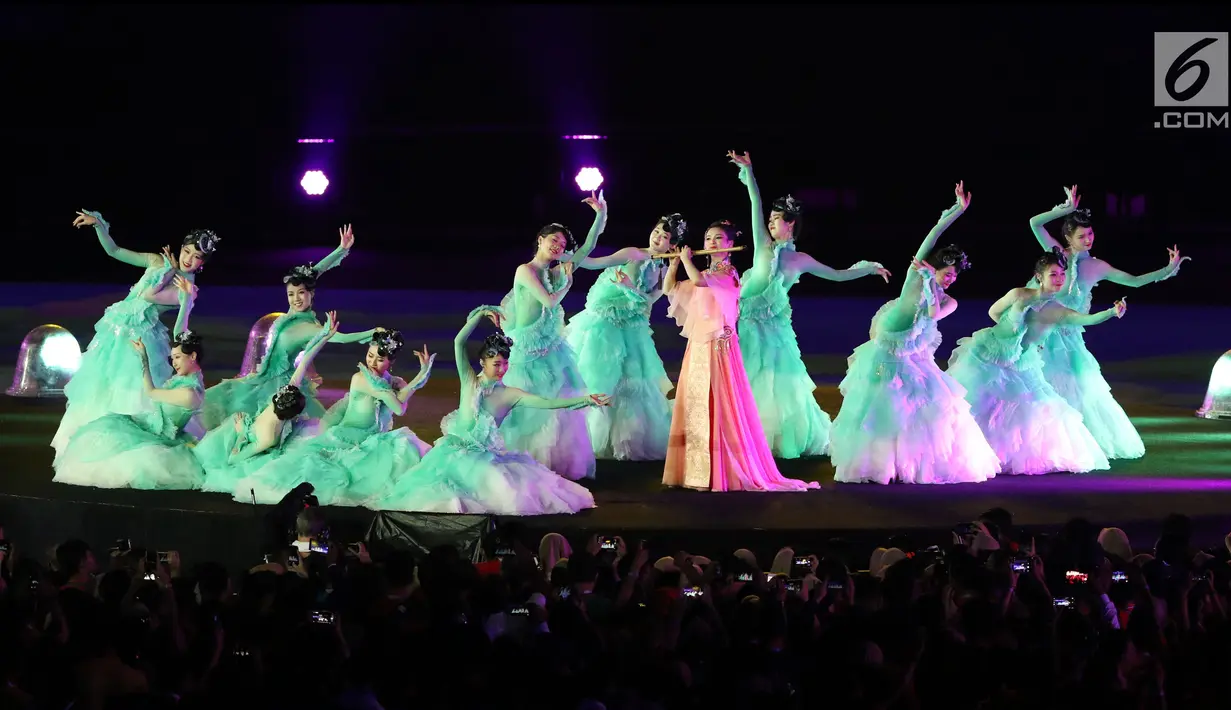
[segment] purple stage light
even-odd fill
[[[565,140],[606,140],[608,136],[589,134],[572,134],[561,136]]]
[[[310,170],[305,172],[300,182],[301,186],[308,195],[315,196],[323,195],[329,185],[329,181],[323,171],[317,170]]]
[[[303,144],[323,144],[327,143],[331,144],[334,143],[334,139],[330,138],[327,139],[323,138],[299,138],[296,143]]]
[[[597,167],[583,167],[578,173],[575,178],[575,182],[581,190],[588,192],[596,190],[603,184],[604,177]]]

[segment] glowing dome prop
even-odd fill
[[[77,339],[66,328],[53,324],[45,324],[35,328],[26,335],[21,344],[12,384],[6,394],[16,397],[48,398],[64,396],[64,387],[80,367],[82,351]]]

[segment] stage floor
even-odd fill
[[[1221,349],[1193,350],[1194,341],[1159,339],[1172,349],[1135,349],[1141,356],[1123,360],[1124,348],[1109,350],[1121,358],[1103,361],[1105,374],[1145,440],[1148,454],[1141,460],[1113,462],[1111,471],[1090,474],[1000,478],[983,484],[932,486],[835,484],[828,458],[778,462],[785,476],[821,482],[821,491],[789,494],[730,493],[718,495],[661,488],[661,463],[598,462],[597,480],[585,484],[593,490],[599,507],[576,515],[522,519],[530,530],[679,538],[699,553],[701,546],[755,545],[834,536],[864,539],[872,545],[890,531],[911,531],[931,537],[996,505],[1012,510],[1018,525],[1050,530],[1076,516],[1127,529],[1137,547],[1149,547],[1159,519],[1176,511],[1194,518],[1201,545],[1218,544],[1231,527],[1231,422],[1199,419],[1192,412],[1200,404],[1211,366]],[[0,446],[5,466],[0,481],[0,525],[21,519],[40,527],[40,545],[87,532],[111,538],[161,536],[160,549],[181,549],[201,544],[201,535],[229,538],[231,522],[259,518],[259,508],[209,493],[110,491],[53,484],[49,443],[63,410],[63,400],[28,400],[0,397]],[[439,356],[432,381],[413,398],[408,414],[397,421],[430,442],[439,435],[439,419],[457,405],[458,386],[447,345],[460,316],[452,313],[419,320],[418,330],[405,325],[410,345],[425,339]],[[229,364],[208,369],[210,382],[231,374],[242,356],[244,315],[204,321],[204,330],[218,330],[220,338],[209,340],[211,361]],[[816,395],[823,409],[836,415],[842,401],[836,387],[845,367],[845,353],[812,351],[805,359],[818,384]],[[339,396],[356,354],[332,352],[319,369],[326,378],[325,400]],[[1173,327],[1180,312],[1158,307],[1136,326]],[[670,325],[657,332],[669,370],[680,360]],[[876,308],[858,305],[845,330],[857,333],[868,322],[861,311]],[[355,510],[337,512],[358,528],[372,513]],[[370,325],[346,313],[355,330]],[[474,295],[454,308],[485,301]],[[81,337],[89,325],[71,327]],[[808,345],[810,334],[801,332],[801,344]]]

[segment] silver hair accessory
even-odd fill
[[[1075,210],[1070,214],[1079,218],[1089,220],[1092,216],[1092,211],[1088,208],[1080,208]]]
[[[791,195],[787,195],[784,200],[785,211],[794,214],[802,214],[802,204]]]
[[[967,258],[967,255],[962,251],[955,248],[951,247],[958,254],[947,253],[940,259],[945,266],[955,266],[958,270],[963,271],[970,269],[971,265]]]
[[[397,354],[404,345],[403,339],[399,332],[394,330],[384,330],[373,335],[371,341],[385,357],[395,358]]]
[[[190,330],[186,329],[173,337],[173,341],[177,344],[185,343],[197,338],[197,336]]]
[[[294,404],[302,394],[298,387],[288,384],[280,388],[275,394],[272,399],[274,406],[279,409],[284,409],[289,406]]]
[[[318,274],[314,268],[310,265],[301,265],[293,268],[283,277],[284,284],[288,283],[292,280],[314,281],[318,278]]]
[[[190,231],[184,241],[185,244],[194,243],[202,253],[208,255],[213,253],[216,249],[217,245],[221,240],[212,230],[204,229],[199,229]]]

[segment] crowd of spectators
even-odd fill
[[[746,551],[682,551],[614,537],[522,539],[518,527],[498,531],[476,562],[449,545],[421,553],[390,548],[373,559],[364,543],[332,539],[324,511],[309,505],[261,564],[240,571],[119,540],[97,548],[81,540],[65,541],[48,554],[20,548],[21,531],[0,529],[0,673],[0,708],[274,708],[634,710],[681,708],[986,709],[1231,708],[1231,637],[1228,633],[1229,549],[1192,549],[1188,521],[1178,515],[1161,522],[1158,538],[1135,549],[1122,531],[1075,519],[1051,536],[1029,536],[1014,528],[1008,511],[994,510],[953,530],[951,545],[916,550],[904,536],[888,539],[868,557],[835,541],[820,550],[782,549],[770,560]]]

